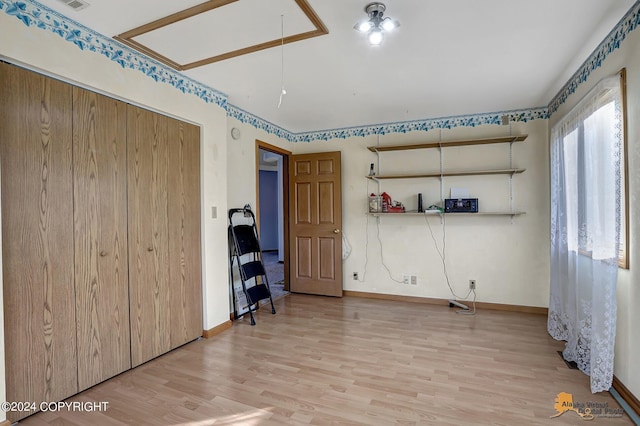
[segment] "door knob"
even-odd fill
[[[334,235],[335,234],[339,234],[340,232],[340,230],[336,228],[336,229],[333,230]]]
[[[105,251],[101,251],[100,254],[101,257],[105,257],[107,254],[107,252]]]
[[[148,251],[150,252],[153,251],[153,247],[148,247],[147,250]]]

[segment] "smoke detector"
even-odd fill
[[[70,7],[76,11],[79,11],[88,7],[90,4],[83,0],[58,0]]]

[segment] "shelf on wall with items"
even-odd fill
[[[394,151],[418,149],[443,148],[452,147],[467,146],[491,144],[521,142],[525,140],[529,135],[519,135],[517,136],[512,136],[491,138],[462,140],[444,141],[405,145],[392,145],[370,146],[366,148],[373,152],[379,152]]]
[[[412,215],[437,214],[450,216],[454,215],[467,216],[471,215],[484,216],[510,216],[511,218],[525,214],[525,212],[515,210],[513,204],[513,177],[526,171],[526,168],[515,168],[512,164],[512,143],[525,141],[529,135],[523,135],[514,135],[483,138],[430,142],[405,145],[389,145],[367,146],[368,150],[375,153],[379,157],[386,152],[437,148],[440,152],[440,170],[436,172],[405,174],[387,174],[381,173],[377,175],[370,175],[365,177],[378,183],[378,190],[382,180],[418,179],[423,178],[440,178],[440,197],[444,199],[444,178],[458,176],[474,176],[505,175],[509,176],[509,211],[490,211],[470,213],[460,212],[443,213],[436,211],[421,213],[414,211],[410,213],[368,213],[376,217],[394,215]],[[508,167],[497,169],[451,170],[443,170],[442,163],[442,148],[490,145],[491,144],[509,144]]]
[[[507,169],[493,169],[495,170],[487,169],[480,170],[458,171],[449,171],[428,173],[424,173],[408,175],[379,175],[367,176],[365,177],[372,180],[387,179],[404,179],[427,178],[435,178],[455,176],[491,175],[505,174],[510,175],[522,173],[527,169],[517,168],[509,168]]]
[[[443,214],[447,216],[473,216],[471,215],[480,216],[518,216],[527,214],[523,211],[499,211],[463,212],[449,212],[443,213],[437,210],[429,210],[431,211],[419,212],[408,212],[400,213],[370,212],[366,214],[375,217],[398,216],[416,216],[435,215],[439,215]]]

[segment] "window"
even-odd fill
[[[626,107],[625,87],[626,73],[623,68],[620,74],[603,80],[566,116],[552,130],[552,148],[556,157],[562,159],[562,169],[560,174],[565,190],[554,197],[563,197],[560,201],[565,207],[567,249],[598,259],[615,259],[616,242],[619,267],[628,268],[628,209],[625,111]],[[602,238],[603,235],[615,236],[617,238]]]

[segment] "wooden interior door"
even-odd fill
[[[342,297],[342,252],[341,183],[341,158],[340,151],[314,154],[292,155],[290,162],[290,214],[291,292]]]
[[[0,143],[2,215],[2,234],[6,375],[6,401],[57,402],[78,391],[76,347],[74,273],[72,154],[72,94],[70,85],[0,62]],[[13,422],[25,417],[33,412],[7,412],[7,418]]]
[[[172,349],[201,336],[203,328],[202,315],[201,251],[200,227],[201,223],[200,194],[200,127],[173,119],[168,119],[168,148],[171,164],[169,168],[168,191],[169,266],[170,330],[170,345]]]
[[[130,291],[131,354],[132,368],[166,352],[170,349],[170,295],[169,290],[167,197],[168,163],[167,138],[168,118],[128,104],[127,132],[128,170],[129,285]]]
[[[78,368],[78,382],[80,391],[90,387],[124,371],[131,367],[130,343],[127,230],[127,163],[126,104],[93,92],[73,87],[73,123],[74,191],[75,206],[74,216],[75,262]]]

